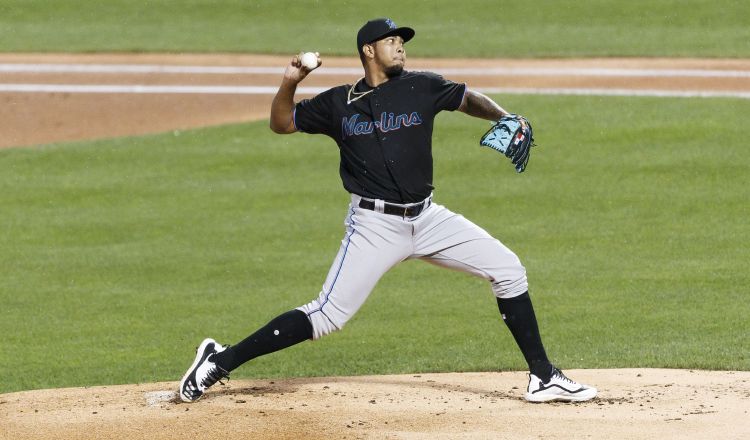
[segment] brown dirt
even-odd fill
[[[20,146],[158,132],[267,118],[272,95],[164,94],[34,93],[0,92],[0,147]],[[497,76],[449,75],[450,79],[466,82],[472,87],[531,87],[693,90],[750,91],[750,76],[731,77],[639,76],[600,76],[565,74],[550,76],[516,74]],[[423,69],[466,67],[501,68],[606,68],[671,70],[678,69],[750,71],[750,60],[692,59],[614,59],[484,60],[468,59],[446,60],[409,59],[408,68],[416,70]],[[175,74],[153,73],[144,74],[36,73],[0,73],[0,84],[128,84],[151,85],[251,85],[278,86],[280,75],[258,74]],[[225,66],[264,66],[282,68],[290,57],[245,55],[228,55],[86,54],[82,55],[0,54],[0,63],[103,64],[141,64]],[[328,86],[355,81],[360,75],[318,75],[314,73],[305,80],[304,86]],[[359,60],[355,58],[324,58],[324,67],[359,67]]]
[[[524,373],[462,373],[243,381],[231,381],[229,386],[212,389],[202,401],[189,405],[175,402],[176,383],[166,383],[31,391],[0,395],[0,439],[188,438],[361,439],[515,439],[563,438],[656,439],[750,438],[749,412],[750,372],[724,372],[642,369],[568,371],[572,377],[600,388],[600,397],[584,404],[528,404],[521,399],[526,381]],[[272,97],[268,95],[192,95],[28,93],[0,93],[0,148],[158,132],[266,118]],[[530,76],[518,74],[493,77],[448,76],[475,87],[547,87],[750,91],[750,78],[601,76]],[[750,60],[660,59],[512,60],[409,60],[409,68],[465,67],[550,68],[706,69],[750,71]],[[278,85],[279,75],[98,74],[0,73],[0,84],[143,84]],[[238,55],[66,55],[0,54],[0,63],[148,64],[228,66],[283,66],[289,57]],[[356,80],[357,75],[311,75],[304,85],[327,86]],[[325,66],[357,67],[356,58],[325,59]]]
[[[461,373],[238,381],[211,389],[199,402],[191,404],[177,403],[175,390],[177,383],[168,383],[31,391],[0,395],[0,417],[3,421],[3,439],[132,439],[141,438],[158,439],[179,438],[208,439],[507,439],[573,438],[612,439],[750,439],[750,426],[747,422],[750,396],[750,372],[720,372],[650,369],[621,369],[616,370],[570,370],[570,376],[599,386],[600,396],[593,401],[575,404],[564,403],[530,404],[521,399],[526,378],[523,373]]]

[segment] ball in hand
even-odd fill
[[[302,65],[309,70],[312,70],[318,67],[318,58],[316,54],[311,52],[306,52],[301,56],[300,61]]]

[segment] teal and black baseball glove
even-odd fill
[[[511,160],[517,172],[520,173],[524,171],[529,160],[531,148],[534,144],[533,133],[531,125],[527,119],[522,116],[514,114],[510,114],[503,117],[498,121],[484,134],[480,140],[480,145],[489,147],[502,153]]]

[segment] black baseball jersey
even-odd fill
[[[465,84],[454,83],[432,72],[404,72],[373,89],[363,80],[358,82],[354,91],[347,85],[332,88],[312,98],[300,101],[294,109],[294,125],[300,131],[313,134],[322,133],[334,139],[340,148],[340,174],[345,190],[362,196],[398,203],[413,203],[427,198],[433,190],[433,164],[431,148],[434,117],[442,110],[455,111],[461,104],[466,88]]]

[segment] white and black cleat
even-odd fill
[[[553,367],[552,375],[549,381],[545,383],[538,377],[534,374],[530,374],[527,392],[524,397],[528,402],[545,402],[554,401],[583,402],[593,399],[597,394],[597,389],[592,387],[575,382],[567,377],[558,369]]]
[[[179,390],[179,394],[182,401],[187,402],[193,402],[199,399],[209,387],[224,378],[229,378],[229,373],[212,361],[213,355],[221,352],[227,349],[211,338],[207,338],[202,342],[198,348],[194,362],[184,375],[180,383]]]

